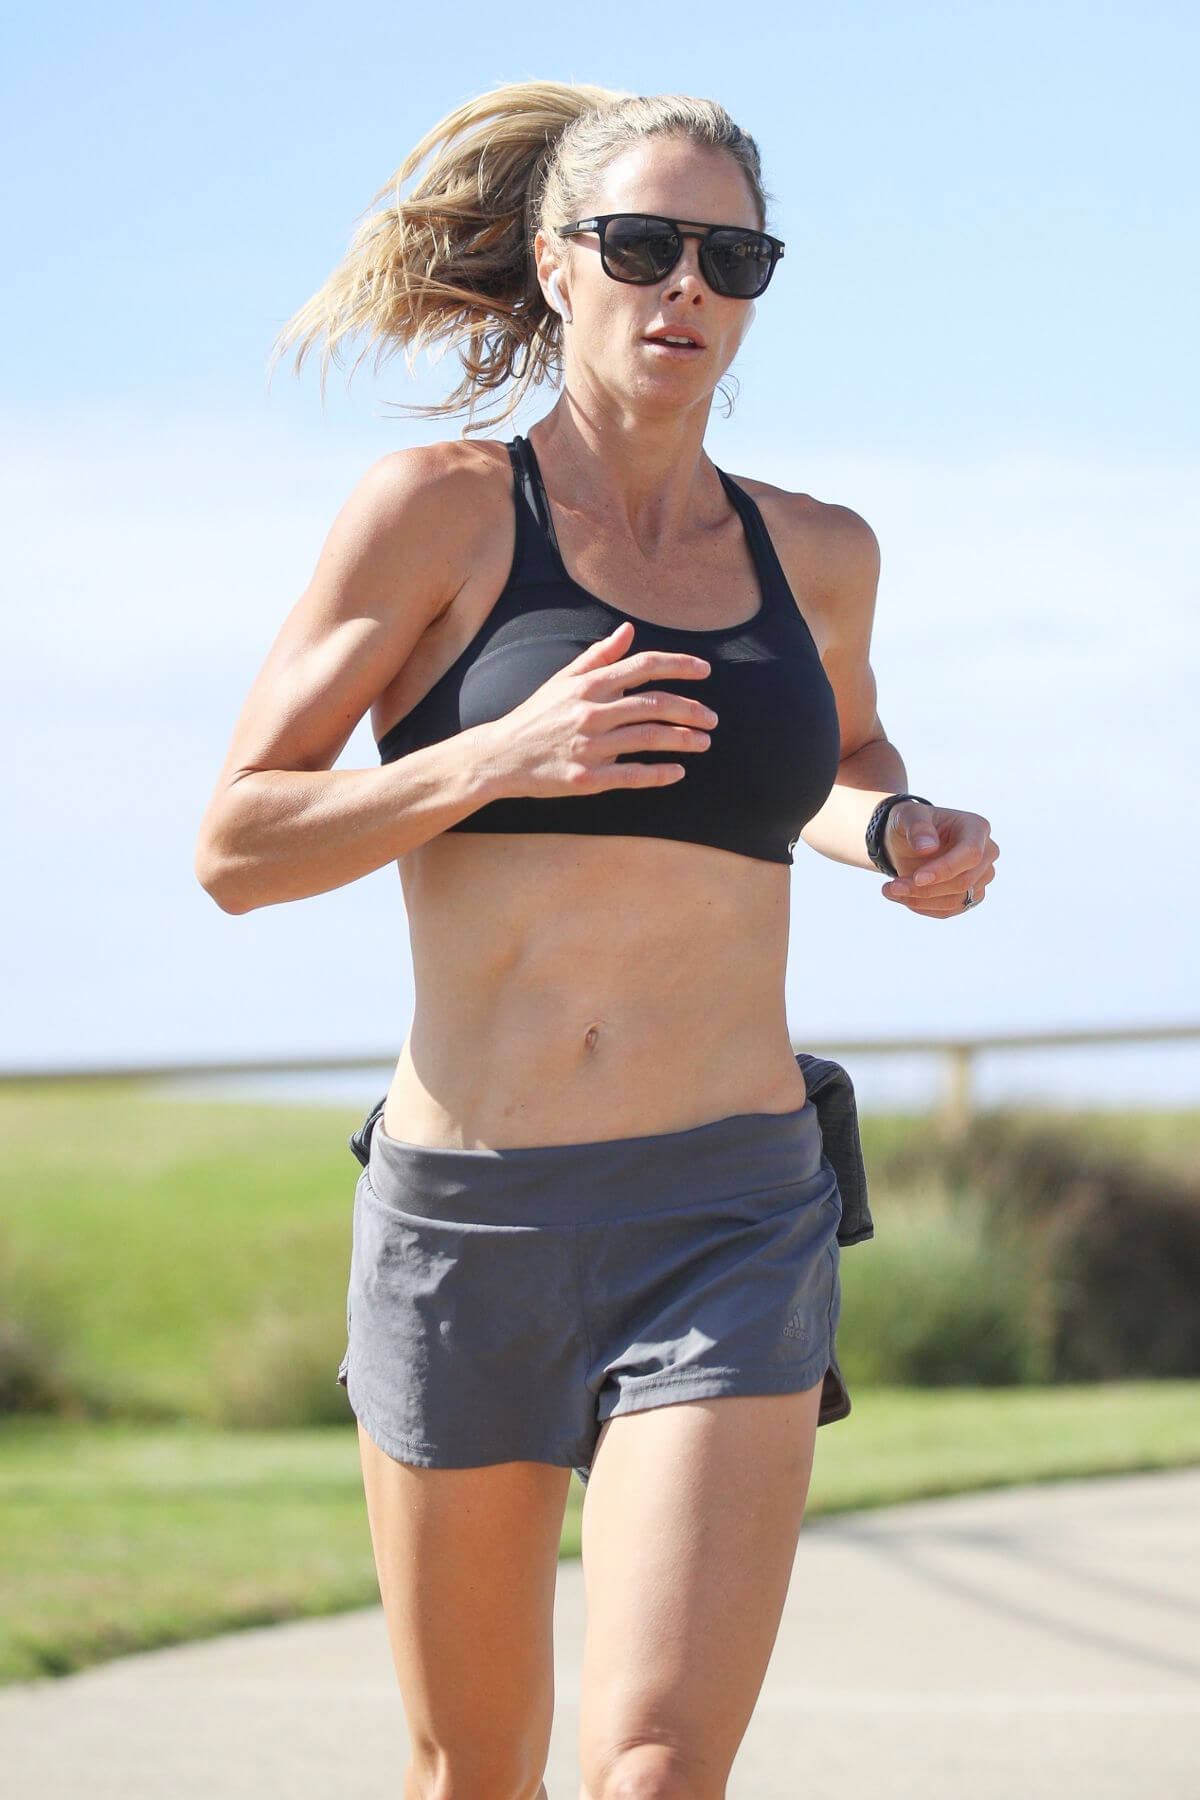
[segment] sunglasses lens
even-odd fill
[[[701,251],[711,283],[716,290],[731,296],[746,298],[755,297],[765,289],[773,270],[774,259],[772,246],[765,234],[730,229],[714,231]]]
[[[610,220],[605,231],[604,252],[608,270],[616,279],[645,284],[661,278],[673,267],[681,252],[680,236],[667,221],[636,215],[623,215]]]

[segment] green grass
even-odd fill
[[[24,1419],[7,1421],[0,1430],[0,1684],[63,1674],[130,1652],[183,1642],[230,1630],[379,1604],[353,1426],[254,1433]],[[941,1390],[870,1389],[854,1394],[851,1417],[819,1430],[807,1517],[996,1485],[1200,1464],[1200,1382],[1151,1382],[1039,1389]],[[582,1487],[572,1479],[559,1555],[578,1556]]]
[[[0,1087],[0,1683],[66,1672],[118,1655],[247,1626],[379,1603],[352,1417],[335,1373],[343,1351],[352,1205],[359,1168],[345,1142],[366,1109],[159,1100],[129,1084]],[[879,1238],[845,1251],[839,1357],[854,1400],[851,1418],[819,1431],[809,1515],[1000,1484],[1200,1463],[1200,1382],[1177,1380],[1040,1386],[1039,1300],[1022,1244],[988,1236],[978,1198],[948,1191],[934,1169],[909,1191],[889,1173],[890,1159],[929,1137],[923,1118],[871,1117],[861,1121]],[[1186,1175],[1200,1161],[1200,1114],[1046,1115],[1081,1135]],[[572,1481],[560,1554],[578,1555],[581,1487]]]
[[[221,1424],[296,1425],[346,1419],[346,1398],[334,1377],[345,1346],[345,1298],[354,1189],[359,1169],[345,1142],[363,1114],[337,1109],[157,1101],[125,1087],[48,1084],[33,1090],[0,1089],[0,1296],[58,1368],[63,1388],[82,1397],[88,1410]]]
[[[123,1425],[75,1426],[53,1420],[8,1422],[0,1433],[0,1682],[67,1673],[130,1651],[187,1641],[236,1628],[334,1612],[378,1600],[354,1434],[345,1428],[292,1433],[216,1433],[199,1428],[142,1428]]]
[[[851,1388],[852,1411],[847,1419],[819,1429],[808,1513],[830,1512],[1020,1483],[1200,1465],[1200,1381],[1156,1380],[1000,1388]]]

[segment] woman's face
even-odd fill
[[[738,349],[750,302],[717,294],[708,284],[698,265],[699,239],[686,237],[680,262],[662,279],[646,286],[615,281],[604,272],[595,232],[570,238],[567,260],[561,264],[540,231],[535,246],[543,292],[551,269],[561,267],[561,286],[573,317],[563,333],[565,379],[569,388],[587,390],[656,414],[711,403],[712,394]],[[623,212],[649,213],[692,223],[761,227],[751,186],[736,160],[724,151],[698,146],[684,138],[662,136],[638,142],[611,161],[579,216]],[[672,348],[648,341],[648,333],[690,331],[701,340],[695,349]]]

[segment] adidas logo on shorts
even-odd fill
[[[804,1311],[801,1307],[792,1316],[783,1328],[784,1334],[795,1338],[802,1338],[807,1336],[807,1327],[804,1317]]]

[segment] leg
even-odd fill
[[[420,1468],[398,1462],[378,1448],[359,1424],[358,1432],[369,1524],[387,1629],[409,1731],[411,1756],[403,1790],[405,1800],[436,1800],[453,1795],[488,1795],[490,1800],[546,1800],[541,1781],[548,1751],[553,1705],[553,1608],[559,1544],[571,1470],[544,1463],[520,1461],[463,1469]]]
[[[585,1800],[719,1800],[757,1700],[782,1617],[810,1480],[822,1385],[801,1392],[691,1400],[610,1418],[600,1432],[584,1505],[581,1539],[589,1617],[583,1665],[580,1746]]]

